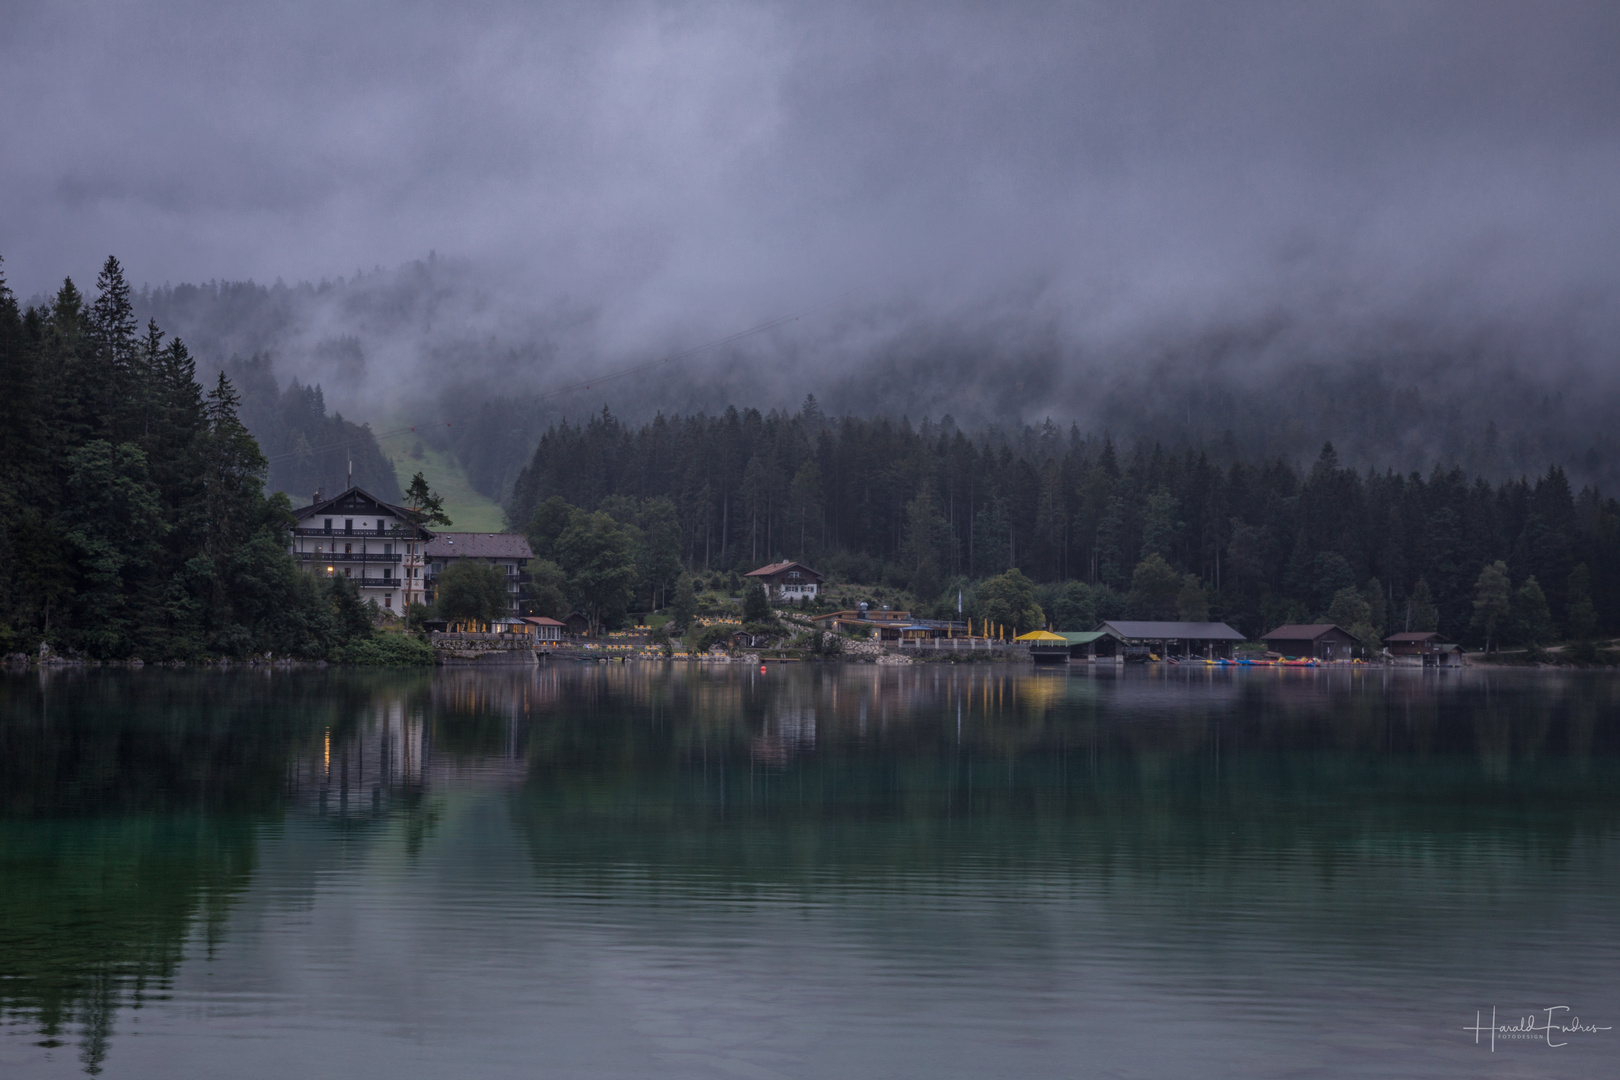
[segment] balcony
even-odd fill
[[[292,530],[293,536],[312,537],[360,537],[389,536],[399,532],[407,531],[405,526],[396,525],[379,529],[371,528],[346,530],[337,526],[331,529],[298,527]]]
[[[294,552],[294,559],[306,562],[347,563],[384,563],[397,564],[402,561],[402,554],[396,554],[317,552]]]
[[[405,579],[395,578],[351,578],[350,580],[361,588],[387,589],[391,590],[403,588]]]

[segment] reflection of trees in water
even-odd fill
[[[1163,872],[1198,864],[1237,870],[1246,859],[1286,852],[1324,868],[1357,863],[1372,845],[1384,852],[1507,848],[1555,857],[1585,836],[1609,836],[1620,819],[1620,729],[1601,720],[1616,694],[1614,681],[1355,671],[1229,673],[1210,670],[1048,673],[1001,667],[958,670],[932,665],[907,669],[837,668],[706,673],[694,678],[661,667],[577,672],[561,681],[555,702],[530,717],[529,782],[516,812],[540,859],[583,867],[634,864],[675,869],[702,865],[750,880],[828,873],[883,876],[976,860],[1017,872],[1049,863]]]
[[[345,733],[364,717],[376,695],[400,692],[398,673],[381,678],[331,672],[144,672],[68,670],[0,677],[0,1011],[37,1026],[45,1045],[59,1044],[76,1031],[86,1069],[99,1072],[112,1038],[116,1011],[162,992],[194,933],[210,944],[220,934],[229,906],[252,877],[258,824],[279,814],[288,799],[290,764],[320,745],[324,732]]]
[[[1619,817],[1620,680],[1493,673],[1120,669],[1037,671],[1002,665],[741,667],[567,665],[430,672],[72,672],[0,678],[0,1011],[27,1018],[49,1043],[77,1032],[86,1066],[99,1069],[113,1033],[116,1008],[162,992],[193,935],[212,940],[254,869],[256,827],[290,810],[344,830],[397,821],[412,852],[433,829],[435,790],[458,784],[513,786],[512,812],[544,872],[609,876],[631,866],[676,879],[695,872],[735,887],[836,879],[902,889],[919,877],[972,872],[987,881],[1034,880],[1058,871],[1140,883],[1185,874],[1237,896],[1255,888],[1255,868],[1291,862],[1311,871],[1286,879],[1294,889],[1339,873],[1392,874],[1440,851],[1509,873],[1613,834]]]
[[[116,1009],[162,993],[182,955],[184,943],[200,924],[206,940],[215,940],[230,903],[251,878],[255,854],[252,825],[192,813],[113,819],[0,822],[0,923],[0,1010],[36,1024],[45,1045],[57,1044],[73,1027],[79,1030],[80,1054],[88,1071],[97,1072],[108,1050]]]

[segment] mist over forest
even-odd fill
[[[1363,325],[1316,326],[1297,313],[1209,326],[1093,349],[1040,326],[1038,311],[948,322],[863,309],[850,297],[748,338],[680,357],[706,342],[673,337],[655,349],[610,351],[601,345],[600,313],[559,303],[518,311],[480,284],[476,267],[434,257],[391,270],[292,286],[243,282],[146,288],[134,294],[136,309],[184,339],[206,365],[225,368],[244,391],[245,419],[272,459],[271,482],[298,497],[338,481],[352,454],[358,474],[385,498],[397,490],[384,458],[353,422],[370,422],[374,431],[418,426],[409,439],[455,451],[477,490],[503,503],[544,430],[571,416],[576,422],[606,405],[625,423],[643,423],[658,414],[720,413],[728,406],[793,411],[811,394],[829,415],[952,420],[963,429],[1008,434],[1049,421],[1128,446],[1140,443],[1207,450],[1226,461],[1279,458],[1302,467],[1330,440],[1350,467],[1425,472],[1439,464],[1495,481],[1561,467],[1575,482],[1613,491],[1620,485],[1620,449],[1612,419],[1620,402],[1609,353],[1563,325],[1439,327],[1372,314]],[[675,356],[631,377],[592,379]]]

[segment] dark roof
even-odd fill
[[[742,576],[749,577],[771,577],[792,568],[796,567],[818,578],[823,576],[804,564],[793,561],[783,561],[765,566]]]
[[[1120,638],[1142,640],[1209,640],[1242,641],[1246,640],[1243,635],[1223,622],[1137,621],[1119,621],[1105,621],[1099,629],[1113,632]]]
[[[326,513],[351,515],[357,513],[369,513],[396,517],[405,522],[416,521],[417,514],[406,507],[388,503],[358,487],[352,487],[337,495],[294,510],[294,518],[300,521]],[[418,527],[419,534],[425,537],[433,535]]]
[[[534,557],[526,536],[518,533],[443,532],[435,534],[432,540],[423,548],[426,558],[462,557],[530,559]]]
[[[1314,641],[1336,630],[1355,640],[1360,639],[1335,624],[1289,624],[1279,627],[1264,635],[1263,640],[1269,641],[1274,640],[1300,641],[1305,640]]]
[[[1436,632],[1403,632],[1390,635],[1384,638],[1384,642],[1409,642],[1418,643],[1430,641],[1439,641],[1440,635]]]

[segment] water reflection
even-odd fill
[[[993,666],[741,668],[603,665],[403,674],[75,672],[0,677],[0,1009],[29,1044],[0,1063],[71,1052],[92,1073],[106,1063],[120,1008],[161,1007],[186,964],[259,933],[267,892],[306,907],[341,881],[360,905],[385,904],[388,875],[413,875],[412,898],[444,892],[438,926],[492,927],[542,904],[546,920],[612,950],[636,940],[703,953],[766,917],[759,902],[810,904],[818,947],[887,964],[895,979],[953,980],[970,970],[1008,991],[1035,972],[1056,987],[1082,966],[1106,964],[1111,994],[1131,985],[1144,1001],[1200,988],[1199,1008],[1218,1011],[1221,995],[1304,1004],[1332,991],[1326,971],[1397,996],[1536,970],[1596,994],[1590,971],[1620,954],[1620,924],[1611,912],[1620,806],[1620,681],[1611,677],[1469,672],[1130,670],[1029,671]],[[1585,934],[1584,955],[1552,969],[1534,952],[1569,925]],[[388,874],[377,879],[367,852],[391,852]],[[294,962],[266,951],[252,967]],[[1497,942],[1482,959],[1473,940]]]

